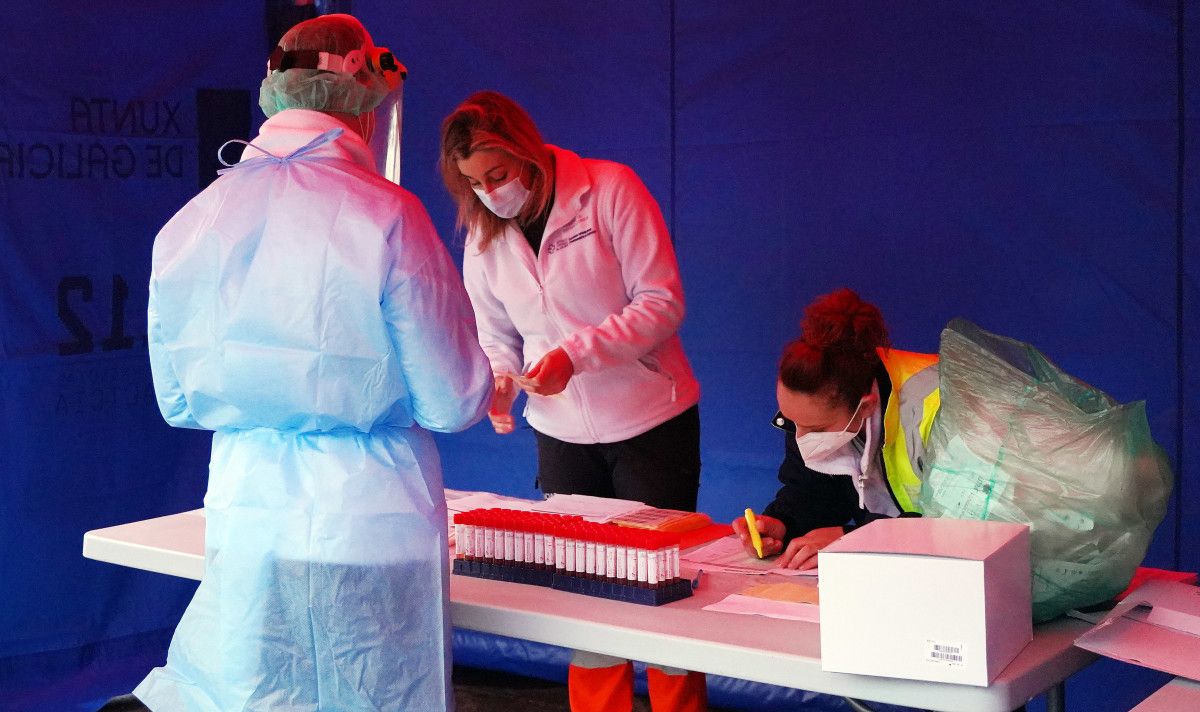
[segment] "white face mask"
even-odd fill
[[[852,431],[848,429],[862,407],[864,400],[860,400],[846,427],[840,431],[834,432],[818,431],[796,436],[796,442],[805,465],[811,469],[826,474],[858,474],[858,464],[859,454],[851,445],[852,440],[857,436],[862,427],[862,421],[857,429]]]
[[[474,191],[484,205],[496,215],[501,218],[508,219],[516,217],[524,206],[532,192],[523,186],[519,175],[511,180],[489,192],[485,191],[482,187],[473,187]]]

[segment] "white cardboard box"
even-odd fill
[[[1078,647],[1116,659],[1195,680],[1200,680],[1200,586],[1171,581],[1151,580],[1132,592],[1107,615],[1104,620],[1078,638],[1075,643]]]
[[[934,518],[881,519],[848,533],[819,553],[819,575],[822,669],[830,671],[987,686],[1032,638],[1030,539],[1027,525]]]

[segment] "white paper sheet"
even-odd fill
[[[1192,679],[1200,679],[1200,587],[1173,581],[1151,580],[1130,594],[1098,625],[1081,635],[1075,642],[1078,647],[1116,659]]]
[[[452,512],[464,512],[476,509],[501,508],[524,511],[529,511],[541,502],[530,500],[501,496],[486,492],[455,492],[456,496],[451,500],[449,490],[447,496],[447,509]]]
[[[540,502],[530,502],[533,511],[580,516],[587,520],[595,522],[607,522],[615,518],[646,507],[645,503],[618,499],[580,495],[555,494]]]
[[[772,600],[738,594],[731,594],[721,601],[704,607],[703,610],[708,611],[750,615],[759,615],[778,619],[804,621],[820,623],[819,605]]]
[[[781,568],[776,565],[777,557],[759,559],[746,552],[739,538],[734,534],[713,541],[706,545],[681,553],[681,558],[699,568],[709,571],[719,571],[755,575],[771,573],[789,576],[817,576],[819,572],[815,569],[801,571]]]

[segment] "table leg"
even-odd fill
[[[1046,708],[1047,712],[1066,712],[1065,691],[1065,680],[1046,690]]]

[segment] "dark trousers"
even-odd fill
[[[544,494],[578,494],[634,500],[659,508],[695,511],[700,473],[700,425],[698,406],[694,407],[638,436],[614,443],[584,444],[568,443],[535,431],[538,449],[538,486]]]

